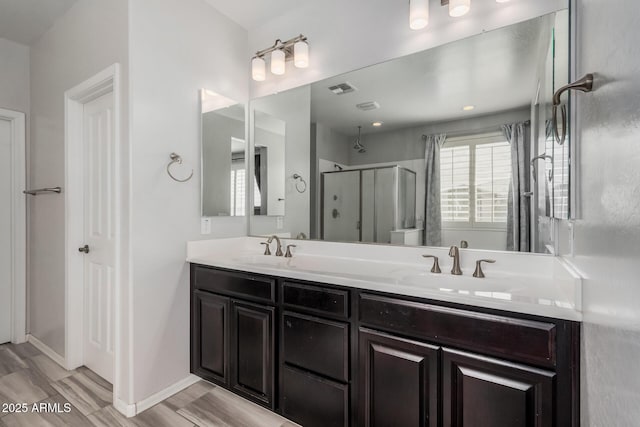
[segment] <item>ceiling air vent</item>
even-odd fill
[[[349,83],[348,82],[344,82],[330,87],[329,88],[333,93],[337,95],[341,95],[352,92],[356,91],[357,89]]]
[[[357,108],[363,111],[367,111],[374,110],[380,108],[380,106],[377,102],[373,101],[371,101],[362,103],[356,105]]]

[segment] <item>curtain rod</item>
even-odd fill
[[[430,135],[444,134],[448,137],[454,137],[471,135],[481,133],[487,133],[491,131],[497,132],[501,131],[501,125],[496,125],[498,126],[493,126],[484,128],[474,129],[467,129],[458,131],[448,132],[440,132],[429,134],[423,134],[421,139],[425,140]],[[516,123],[522,123],[528,126],[531,122],[531,120],[527,120],[523,122],[513,122]]]

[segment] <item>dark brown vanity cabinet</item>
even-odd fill
[[[578,396],[578,363],[579,323],[522,315],[511,315],[484,309],[473,310],[375,294],[359,293],[360,349],[360,378],[359,403],[362,425],[369,427],[399,425],[410,427],[442,426],[517,427],[574,427],[579,425]],[[393,424],[393,420],[403,420],[398,424]]]
[[[277,412],[305,427],[450,427],[518,427],[579,427],[579,323],[574,322],[342,287],[191,265],[192,302],[191,329],[192,372]]]
[[[276,336],[275,279],[209,268],[192,264],[191,271],[192,300],[191,305],[191,371],[200,377],[230,389],[247,398],[272,409],[275,409],[275,342]]]
[[[346,290],[289,281],[284,280],[281,286],[283,312],[281,322],[280,358],[281,362],[280,403],[282,415],[306,427],[342,427],[350,425],[351,389],[350,361],[351,353],[351,324],[349,320],[350,291]]]

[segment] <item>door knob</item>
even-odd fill
[[[87,254],[91,251],[90,250],[88,245],[83,245],[85,246],[78,248],[79,252],[83,252],[83,253]]]

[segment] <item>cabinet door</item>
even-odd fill
[[[553,420],[554,384],[555,373],[526,366],[459,351],[443,349],[443,426],[486,427],[550,427],[555,425]]]
[[[233,390],[246,397],[272,409],[274,401],[274,340],[275,336],[274,315],[275,308],[261,306],[237,301],[233,301],[232,305],[231,386]]]
[[[194,291],[192,297],[192,305],[191,320],[192,324],[191,343],[191,371],[201,377],[224,386],[228,385],[229,373],[229,315],[230,299],[202,291]]]
[[[438,425],[438,347],[360,328],[359,335],[360,378],[361,384],[359,403],[363,425],[369,427],[434,427]]]

